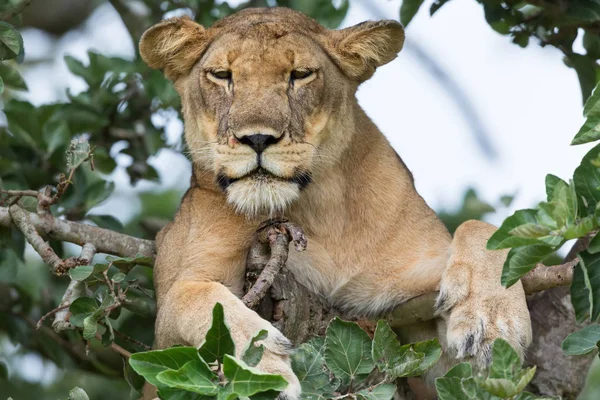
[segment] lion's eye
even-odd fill
[[[225,70],[220,70],[216,71],[211,71],[210,73],[214,78],[224,80],[229,80],[232,78],[232,74],[231,71]]]
[[[293,70],[290,76],[292,80],[298,80],[305,79],[309,77],[313,74],[313,71],[309,70]]]

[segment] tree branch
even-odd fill
[[[71,304],[78,298],[85,294],[86,288],[84,283],[76,280],[71,280],[60,302],[59,307],[63,306],[66,304]],[[59,311],[55,314],[55,318],[52,324],[53,329],[57,332],[69,329],[73,329],[73,327],[68,320],[70,313],[66,308]],[[87,259],[89,264],[91,263],[95,254],[96,250],[92,244],[87,243],[83,245],[80,258]]]
[[[81,223],[74,222],[57,218],[50,215],[44,215],[42,216],[22,210],[28,222],[40,233],[54,239],[77,244],[82,246],[87,243],[95,246],[98,252],[111,254],[123,257],[133,257],[137,255],[154,258],[155,254],[154,241],[137,238],[109,230]],[[0,207],[0,225],[10,227],[13,223],[8,207]]]

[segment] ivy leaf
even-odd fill
[[[264,352],[264,347],[262,344],[257,346],[256,342],[266,339],[269,333],[265,330],[260,330],[251,340],[243,353],[242,360],[251,367],[255,367],[260,361]]]
[[[267,374],[262,372],[254,368],[249,366],[242,361],[234,358],[227,353],[223,359],[223,373],[229,382],[226,386],[227,390],[239,397],[243,396],[248,397],[261,392],[272,391],[283,391],[287,386],[287,382],[281,375]]]
[[[145,378],[148,382],[156,386],[163,387],[162,383],[157,378],[158,374],[166,370],[177,370],[184,366],[187,362],[199,360],[197,349],[193,347],[174,347],[163,350],[157,350],[145,352],[135,353],[131,355],[129,362],[134,371]]]
[[[562,348],[565,354],[570,355],[584,355],[590,353],[600,346],[600,325],[596,324],[587,326],[580,330],[570,334],[562,343]]]
[[[218,360],[219,363],[223,363],[224,356],[228,354],[232,355],[235,354],[235,345],[231,337],[229,329],[225,322],[223,307],[221,303],[216,303],[213,309],[213,318],[212,325],[207,334],[204,342],[198,350],[199,355],[208,363],[211,363]]]
[[[344,385],[362,382],[375,367],[371,352],[371,340],[365,331],[360,328],[357,324],[340,320],[339,318],[335,318],[330,323],[326,332],[325,361],[327,366],[336,377],[340,378]]]
[[[156,379],[164,385],[170,388],[176,388],[204,395],[212,396],[216,395],[219,389],[219,379],[211,370],[204,360],[200,359],[186,362],[181,368],[175,370],[171,369],[167,369],[157,374]]]

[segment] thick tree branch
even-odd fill
[[[40,234],[45,235],[51,238],[80,245],[88,243],[95,246],[98,252],[111,254],[123,257],[132,257],[138,255],[154,258],[155,254],[154,241],[136,238],[128,235],[89,225],[61,219],[48,215],[42,216],[22,210],[27,220]],[[0,207],[0,225],[8,227],[13,224],[8,208],[4,207]]]

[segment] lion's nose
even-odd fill
[[[240,142],[249,146],[253,149],[259,154],[265,150],[269,145],[277,143],[281,138],[276,137],[271,135],[259,134],[254,134],[252,135],[247,135],[237,139],[240,141]]]

